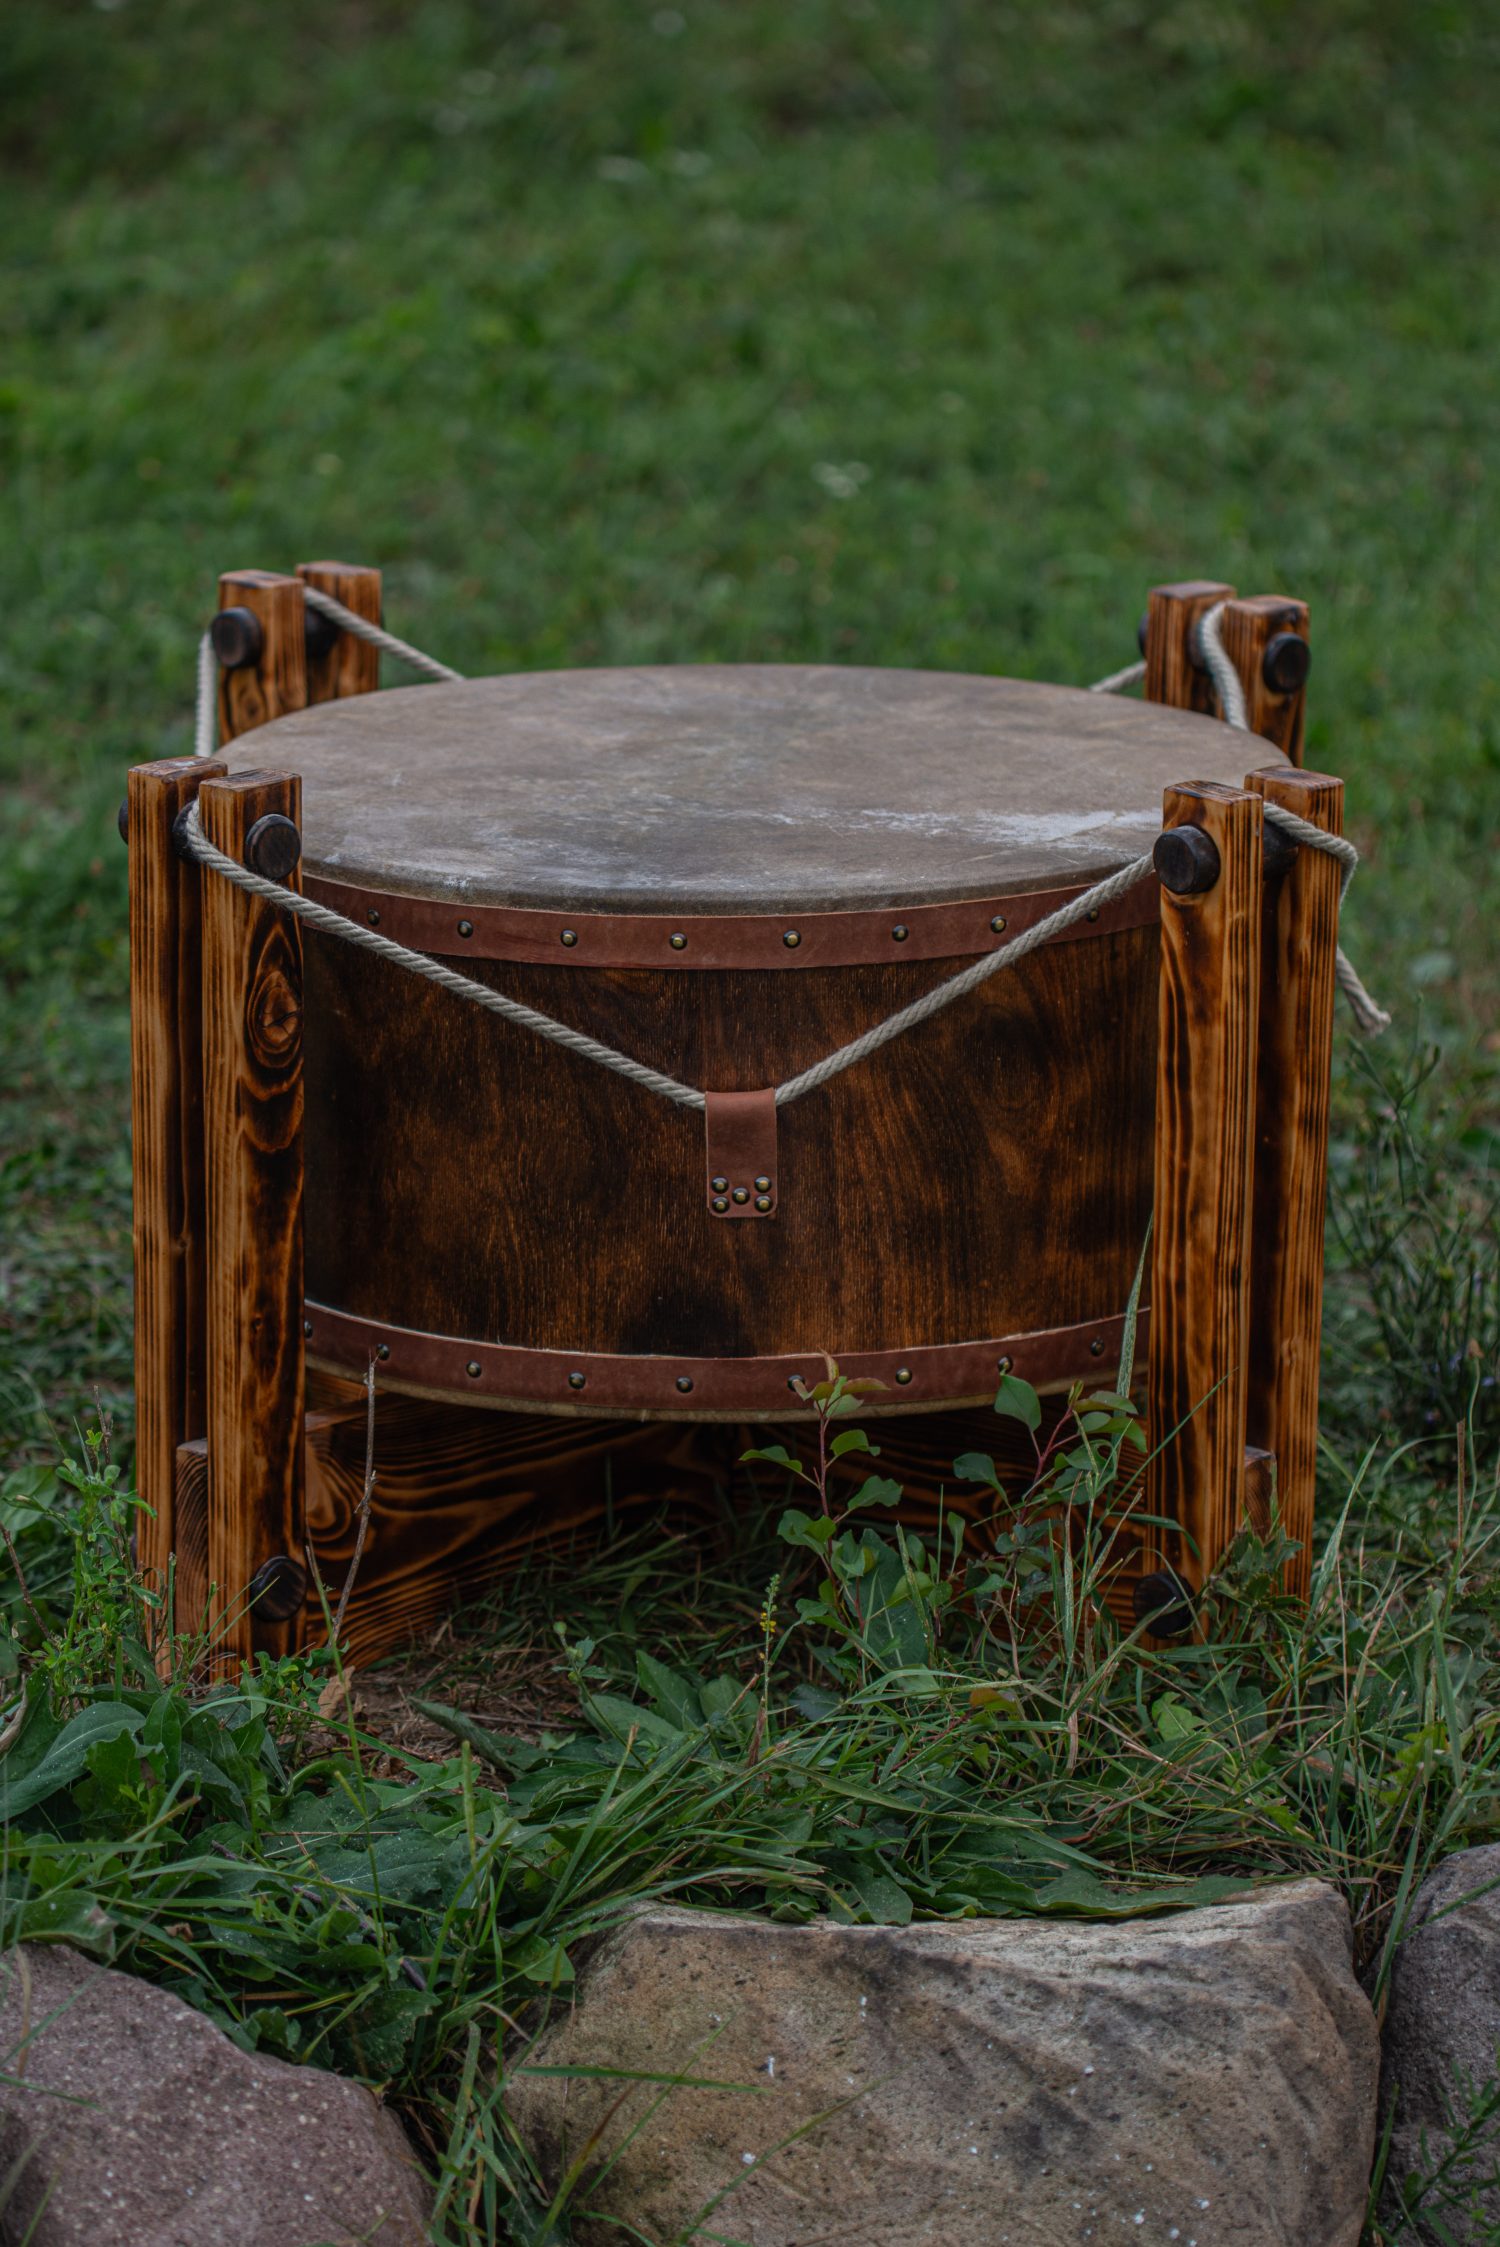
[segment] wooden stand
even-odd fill
[[[1292,846],[1273,828],[1261,835],[1249,799],[1282,806],[1332,833],[1341,832],[1342,782],[1278,766],[1249,772],[1235,811],[1203,805],[1201,789],[1169,792],[1164,824],[1202,824],[1220,847],[1222,875],[1202,896],[1181,900],[1164,891],[1149,1417],[1148,1511],[1176,1519],[1181,1533],[1162,1538],[1157,1556],[1188,1582],[1201,1583],[1245,1520],[1266,1535],[1274,1517],[1301,1549],[1286,1571],[1289,1589],[1307,1592],[1314,1502],[1328,1118],[1340,871],[1331,855]],[[1240,599],[1227,584],[1192,583],[1155,588],[1148,608],[1146,695],[1180,708],[1216,709],[1211,680],[1194,659],[1194,633],[1206,609],[1224,601],[1222,640],[1244,686],[1248,727],[1301,764],[1307,663],[1307,604],[1277,594]],[[1233,819],[1241,839],[1226,851],[1225,822]]]
[[[301,924],[178,856],[172,822],[195,797],[208,838],[242,860],[258,820],[301,818],[298,780],[188,758],[139,767],[130,776],[132,1053],[139,1442],[143,1566],[163,1582],[175,1554],[177,1628],[212,1631],[220,1661],[283,1650],[322,1633],[323,1597],[336,1601],[353,1551],[365,1470],[365,1397],[356,1385],[304,1373],[302,1254]],[[1338,833],[1341,783],[1281,766],[1251,771],[1243,788],[1187,782],[1166,792],[1161,930],[1154,1229],[1146,1377],[1151,1444],[1146,1511],[1176,1526],[1146,1536],[1140,1563],[1201,1584],[1247,1517],[1264,1533],[1274,1513],[1304,1548],[1288,1579],[1305,1590],[1313,1498],[1328,1098],[1339,870],[1329,856],[1267,840],[1263,806],[1277,804]],[[742,1431],[507,1413],[384,1394],[377,1401],[378,1494],[345,1634],[356,1658],[367,1661],[512,1564],[538,1540],[604,1519],[619,1500],[672,1500],[707,1519],[731,1483]],[[222,578],[220,724],[227,740],[299,707],[376,688],[377,651],[307,610],[303,589],[316,586],[372,622],[381,616],[380,573],[329,562]],[[1304,604],[1197,581],[1152,592],[1146,638],[1147,696],[1189,710],[1217,707],[1194,641],[1204,611],[1226,601],[1223,641],[1244,682],[1250,722],[1299,760],[1303,733]],[[1003,1446],[991,1415],[963,1430],[950,1413],[922,1423],[885,1422],[881,1444],[922,1501],[935,1451]]]

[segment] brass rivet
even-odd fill
[[[711,1180],[713,1191],[720,1194],[727,1192],[729,1184],[728,1176],[716,1175]]]
[[[561,932],[560,940],[563,945],[570,948],[576,945],[578,940],[577,932],[570,928],[564,928]]]
[[[1096,1357],[1102,1355],[1104,1348],[1103,1338],[1096,1337],[1090,1342],[1090,1354]]]
[[[758,1213],[764,1214],[769,1212],[773,1206],[771,1197],[766,1193],[756,1196],[755,1207]]]
[[[904,924],[897,924],[891,931],[893,942],[905,942],[909,935],[909,928]]]
[[[370,926],[374,927],[379,925],[381,915],[378,910],[372,909],[367,914],[367,920]]]
[[[787,1388],[795,1394],[799,1388],[800,1376],[794,1375],[787,1378]]]
[[[685,1394],[691,1392],[693,1387],[693,1379],[686,1375],[679,1375],[676,1381],[676,1387],[679,1392]]]
[[[382,1361],[389,1361],[390,1353],[389,1345],[382,1343],[377,1346],[377,1357]]]
[[[794,929],[785,931],[782,939],[784,946],[790,949],[796,949],[801,943],[800,933]]]
[[[898,1385],[909,1385],[912,1379],[912,1374],[910,1369],[906,1367],[899,1367],[895,1373],[895,1379]]]
[[[772,1179],[767,1175],[762,1174],[755,1178],[754,1183],[756,1190],[761,1193],[770,1193],[772,1186]]]
[[[479,1378],[482,1369],[479,1361],[468,1361],[466,1371],[470,1378]]]
[[[465,939],[473,935],[473,923],[468,920],[460,920],[457,925],[458,934]]]
[[[742,1186],[733,1188],[732,1199],[738,1205],[743,1205],[749,1201],[749,1190]]]
[[[568,1373],[568,1385],[575,1391],[584,1389],[586,1377],[582,1371],[575,1370]]]
[[[989,925],[992,932],[997,934],[1005,932],[1007,925],[1006,918],[1000,914],[992,917]]]
[[[304,1337],[311,1337],[313,1330],[313,1325],[310,1320],[304,1319],[303,1324],[303,1329]]]
[[[711,1206],[714,1213],[722,1215],[727,1212],[729,1205],[727,1198],[721,1194],[713,1196]]]
[[[688,940],[685,934],[679,932],[675,932],[669,936],[669,945],[675,950],[680,951],[686,948]]]
[[[1093,908],[1088,913],[1086,917],[1089,922],[1097,922],[1099,918],[1099,908]]]
[[[1001,1375],[1008,1375],[1012,1370],[1014,1361],[1012,1357],[1007,1355],[1000,1358],[997,1362],[997,1369]]]

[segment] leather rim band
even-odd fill
[[[1065,888],[944,904],[781,915],[678,915],[563,913],[431,899],[341,883],[308,871],[303,886],[313,899],[414,949],[459,961],[466,958],[581,967],[702,970],[815,968],[975,956],[994,950],[1091,886],[1082,882]],[[1159,915],[1158,887],[1149,879],[1051,941],[1075,941],[1157,923]]]
[[[767,1357],[632,1356],[530,1349],[383,1324],[309,1301],[303,1307],[308,1358],[323,1369],[363,1380],[373,1358],[378,1384],[399,1390],[522,1410],[655,1419],[784,1419],[807,1415],[790,1384],[798,1378],[810,1386],[827,1376],[826,1359],[815,1353]],[[860,1406],[871,1414],[917,1411],[988,1402],[1005,1370],[1046,1391],[1106,1377],[1118,1366],[1125,1319],[1114,1318],[989,1340],[839,1355],[839,1370],[849,1377],[877,1379],[886,1385]],[[1137,1354],[1143,1357],[1148,1338],[1149,1312],[1141,1310]]]

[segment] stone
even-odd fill
[[[512,2061],[508,2111],[549,2184],[599,2131],[587,2188],[569,2206],[575,2237],[590,2247],[617,2240],[616,2217],[642,2238],[716,2237],[766,2247],[1058,2247],[1129,2240],[1180,2247],[1358,2247],[1374,2139],[1379,2046],[1371,2007],[1352,1975],[1347,1907],[1331,1887],[1308,1880],[1180,1915],[1121,1921],[1012,1920],[885,1927],[791,1926],[673,1909],[644,1910],[605,1938],[581,1968],[571,2011],[553,2017]],[[677,2086],[525,2073],[527,2067],[628,2069],[698,2080]]]
[[[365,2088],[327,2072],[243,2051],[201,2013],[164,1991],[59,1946],[27,1944],[0,1957],[0,2178],[7,2187],[0,2236],[36,2247],[351,2247],[356,2240],[384,2247],[424,2247],[428,2196],[400,2125]]]
[[[1381,2097],[1383,2115],[1395,2106],[1382,2205],[1394,2221],[1404,2179],[1430,2173],[1451,2152],[1450,2111],[1464,2111],[1463,2081],[1481,2088],[1498,2074],[1500,2043],[1500,1844],[1464,1850],[1446,1859],[1418,1889],[1404,1937],[1395,1954],[1385,2023]],[[1500,2231],[1500,2187],[1479,2182],[1497,2169],[1493,2125],[1490,2144],[1478,2149],[1478,2164],[1466,2179],[1467,2162],[1460,2161],[1454,2181],[1476,2204],[1465,2210],[1429,2205],[1458,2242],[1492,2242]]]

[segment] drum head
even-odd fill
[[[1274,747],[1201,716],[1081,690],[997,678],[888,669],[805,666],[687,666],[520,674],[386,692],[320,705],[239,737],[226,752],[231,769],[285,770],[303,776],[304,869],[329,880],[431,898],[562,911],[768,913],[943,902],[1091,882],[1148,850],[1160,827],[1163,788],[1202,779],[1241,784],[1247,770],[1286,761]]]

